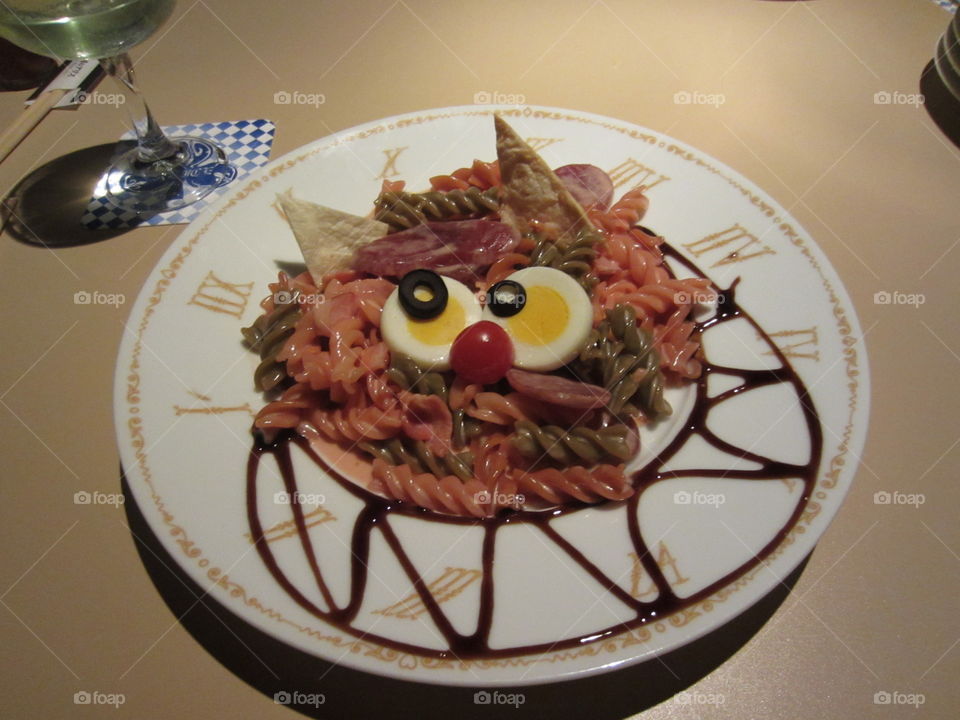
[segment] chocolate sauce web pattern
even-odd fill
[[[781,365],[776,369],[748,370],[704,361],[702,375],[696,382],[696,399],[689,417],[664,450],[631,476],[638,491],[625,502],[631,546],[658,592],[656,599],[644,602],[632,596],[551,526],[552,520],[582,510],[584,505],[568,505],[548,511],[518,511],[492,518],[476,519],[444,515],[383,498],[363,489],[345,477],[311,449],[304,439],[291,433],[281,436],[271,445],[256,444],[250,453],[247,472],[247,505],[250,530],[258,553],[276,581],[293,600],[314,616],[363,640],[395,650],[438,660],[507,657],[577,647],[611,638],[690,608],[750,572],[774,552],[800,519],[811,500],[823,451],[823,429],[809,392],[784,355],[758,323],[734,300],[739,278],[720,293],[716,314],[696,326],[698,336],[721,324],[739,318],[749,323]],[[643,491],[661,480],[686,477],[743,479],[760,482],[799,477],[804,488],[788,520],[752,559],[688,597],[677,597],[642,537],[637,510]],[[534,645],[492,648],[488,642],[494,617],[494,567],[497,532],[502,526],[520,523],[533,525],[574,563],[635,614],[634,618],[577,637]],[[315,461],[334,481],[365,504],[353,525],[349,601],[338,607],[325,580],[300,504],[293,502],[290,506],[299,541],[310,568],[311,579],[329,609],[318,608],[283,572],[266,541],[258,509],[258,467],[263,454],[274,455],[289,497],[299,497],[290,450],[292,442]],[[458,633],[414,565],[389,522],[394,515],[416,517],[429,522],[483,526],[482,571],[477,629],[470,635]],[[724,401],[760,388],[786,384],[793,388],[800,404],[811,449],[806,464],[778,462],[723,440],[706,427],[709,414]],[[371,533],[379,529],[448,647],[440,650],[403,642],[364,631],[354,625],[365,598]],[[699,468],[664,471],[665,467],[694,434],[718,450],[760,465],[754,470]],[[736,385],[710,398],[708,394],[708,378],[717,374],[740,380]],[[705,274],[667,243],[662,244],[664,255],[702,278]]]

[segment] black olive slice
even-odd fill
[[[520,312],[524,307],[526,300],[525,290],[521,284],[512,280],[502,280],[491,287],[487,294],[487,305],[493,314],[499,317],[510,317]]]
[[[404,275],[399,284],[399,302],[408,315],[417,319],[431,319],[440,315],[446,307],[448,299],[448,290],[441,276],[430,270],[419,269],[411,271]],[[420,292],[421,296],[429,296],[422,299],[417,296],[418,288],[425,288],[427,292]]]

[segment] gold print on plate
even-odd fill
[[[215,275],[213,271],[209,271],[197,290],[187,303],[215,312],[229,315],[239,319],[243,313],[254,285],[254,282],[244,283],[232,283],[224,281]]]
[[[385,179],[400,173],[396,166],[396,162],[400,154],[407,149],[407,146],[397,148],[387,149],[382,151],[386,157],[384,166],[381,172],[377,177],[380,179]]]
[[[648,190],[665,181],[671,179],[661,174],[632,158],[629,158],[607,172],[616,188],[628,184],[632,186],[643,186]],[[655,180],[651,181],[653,176],[657,176]]]
[[[264,530],[263,535],[266,542],[270,543],[298,535],[298,531],[295,521],[291,519],[276,524]],[[303,515],[305,528],[308,529],[326,522],[334,521],[337,519],[335,515],[324,507],[319,507]],[[254,539],[250,533],[245,533],[245,537],[252,544]]]
[[[638,599],[657,596],[658,591],[656,584],[647,574],[639,557],[636,553],[629,553],[633,565],[631,573],[631,580],[630,595]],[[690,579],[683,576],[677,566],[676,560],[669,551],[666,545],[661,541],[658,545],[658,552],[656,560],[658,566],[672,587],[686,582]]]
[[[439,605],[460,594],[463,590],[482,576],[482,571],[463,568],[447,567],[442,574],[428,585],[427,589]],[[414,591],[399,601],[383,609],[372,611],[376,614],[404,619],[414,619],[427,610],[418,593]]]
[[[257,416],[255,412],[248,403],[234,406],[211,405],[212,399],[208,396],[191,390],[189,393],[205,404],[198,406],[185,407],[175,404],[173,408],[176,416],[189,415],[219,415],[234,412],[244,412],[253,417]]]
[[[527,143],[535,152],[539,152],[553,144],[557,143],[563,140],[563,138],[552,138],[530,137],[525,139]]]
[[[816,325],[806,329],[786,330],[769,333],[769,336],[781,351],[785,357],[793,359],[807,359],[819,362],[820,358],[818,346],[818,330]],[[765,355],[773,355],[773,351],[767,351]]]
[[[717,250],[723,250],[726,254],[711,265],[711,268],[744,261],[764,255],[775,254],[775,251],[760,242],[758,238],[738,223],[731,227],[694,242],[682,245],[697,258],[707,253]],[[729,245],[736,245],[731,249],[727,250]]]

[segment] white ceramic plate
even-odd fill
[[[852,304],[825,257],[794,219],[762,191],[723,164],[669,137],[629,123],[585,113],[545,108],[472,106],[429,111],[377,121],[317,141],[267,165],[188,226],[153,271],[133,308],[118,362],[114,402],[121,456],[132,493],[158,537],[190,576],[243,620],[301,650],[369,672],[417,681],[465,685],[506,685],[561,680],[651,658],[715,629],[764,596],[811,551],[849,489],[866,431],[869,386],[865,353]],[[367,580],[354,616],[342,622],[326,621],[302,605],[328,609],[293,523],[276,468],[266,461],[256,480],[255,511],[266,530],[267,546],[302,604],[271,575],[250,539],[246,474],[252,416],[264,401],[251,382],[257,359],[241,345],[240,327],[253,322],[281,262],[301,262],[293,236],[273,205],[276,193],[292,187],[298,196],[358,214],[367,213],[384,177],[406,179],[412,189],[427,187],[429,177],[495,155],[492,113],[496,108],[551,164],[592,163],[610,171],[620,191],[642,182],[650,187],[651,208],[643,223],[661,234],[724,292],[739,277],[735,300],[757,323],[737,318],[705,332],[704,345],[710,362],[747,369],[777,368],[784,353],[797,378],[732,396],[709,411],[706,425],[729,445],[725,453],[694,436],[668,464],[674,474],[643,489],[639,501],[578,509],[542,526],[524,520],[499,527],[492,548],[494,564],[485,584],[481,561],[484,526],[394,513],[385,520],[399,543],[393,550],[380,529],[371,531]],[[308,534],[333,602],[344,606],[350,597],[350,537],[365,504],[293,447],[294,463],[306,505]],[[654,430],[644,430],[642,465],[681,432],[698,399],[693,385],[671,393],[675,414]],[[450,653],[450,638],[475,633],[484,586],[493,599],[487,640],[494,656],[471,657],[462,639]],[[801,478],[761,478],[758,464],[738,457],[744,452],[809,469],[809,488]],[[397,557],[402,552],[438,603],[429,609]],[[714,396],[737,382],[714,372],[706,389]],[[816,458],[810,438],[822,433],[822,453]],[[666,600],[671,591],[678,599],[673,612]]]

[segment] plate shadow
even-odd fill
[[[920,91],[924,98],[924,106],[931,118],[941,131],[956,147],[960,147],[960,99],[954,96],[944,83],[937,70],[932,59],[922,71],[919,81]]]
[[[410,682],[377,676],[327,662],[294,648],[258,630],[229,611],[183,572],[150,528],[130,491],[121,467],[121,484],[126,500],[125,509],[136,548],[148,574],[167,606],[188,632],[222,665],[266,696],[265,702],[275,702],[276,694],[285,693],[292,697],[323,694],[324,703],[289,706],[313,718],[450,718],[487,720],[503,712],[518,720],[529,718],[565,718],[599,720],[624,718],[661,703],[699,680],[729,659],[767,622],[791,591],[806,565],[810,556],[774,590],[736,618],[706,636],[656,659],[591,677],[564,682],[499,689],[502,693],[521,693],[525,701],[519,706],[496,707],[473,702],[478,687],[454,687]]]

